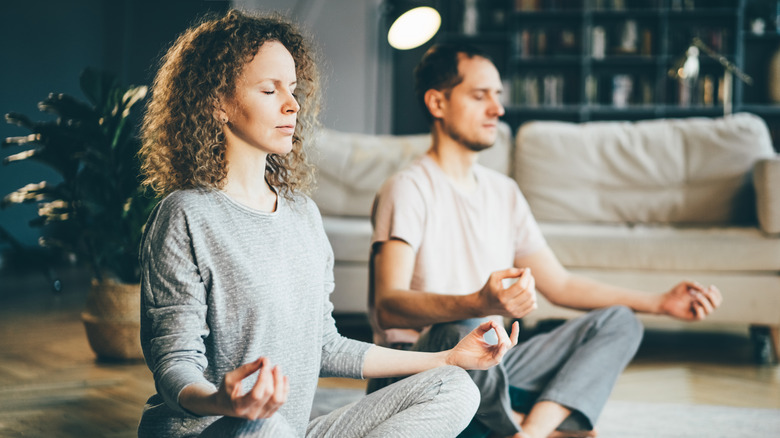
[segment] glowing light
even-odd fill
[[[441,18],[438,12],[434,9],[430,7],[417,7],[406,12],[399,17],[392,25],[388,33],[388,41],[391,46],[400,50],[406,50],[415,48],[425,43],[435,35],[441,24]]]

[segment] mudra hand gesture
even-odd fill
[[[714,286],[705,287],[695,282],[684,281],[678,284],[669,291],[662,295],[660,313],[666,314],[670,316],[685,320],[703,320],[716,309],[719,307],[723,299],[719,290]]]
[[[454,365],[467,369],[486,369],[498,364],[508,350],[517,344],[519,332],[519,325],[516,320],[512,325],[511,334],[507,335],[505,328],[495,321],[486,321],[476,328],[460,341],[455,347],[450,350],[446,360],[447,364]],[[499,342],[492,345],[485,341],[484,335],[491,330],[495,330]]]

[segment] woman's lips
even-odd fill
[[[284,134],[287,135],[293,135],[295,130],[295,126],[293,125],[283,125],[275,127],[278,129]]]

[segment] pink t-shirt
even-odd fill
[[[512,267],[515,259],[535,252],[544,247],[546,243],[525,199],[513,179],[475,163],[473,168],[478,188],[472,193],[466,194],[456,187],[427,153],[386,181],[375,198],[372,215],[373,234],[372,245],[392,239],[400,239],[410,244],[417,254],[410,289],[445,294],[469,294],[481,289],[492,272]],[[409,330],[388,330],[375,336],[378,343],[413,342],[419,334]]]

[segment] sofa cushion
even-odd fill
[[[717,119],[699,118],[655,120],[636,122],[592,122],[579,124],[541,121],[525,123],[519,130],[516,141],[515,176],[537,219],[541,221],[635,223],[720,224],[755,223],[755,203],[749,173],[757,160],[774,155],[769,132],[763,120],[751,114],[743,113]]]
[[[334,257],[338,262],[359,263],[367,264],[369,257],[369,253],[372,230],[370,222],[367,218],[357,217],[323,216],[323,225],[334,252]]]
[[[312,153],[312,160],[317,169],[318,186],[312,195],[323,215],[358,216],[369,217],[374,196],[384,181],[414,159],[427,151],[431,143],[431,134],[425,134],[398,136],[345,133],[332,130],[323,129],[315,140],[316,146]],[[504,174],[510,175],[511,130],[508,125],[500,122],[496,144],[491,148],[479,154],[479,162]]]
[[[688,228],[668,226],[541,223],[541,229],[549,245],[564,266],[576,268],[619,270],[699,271],[744,272],[771,271],[780,272],[780,239],[766,239],[756,227],[714,227]]]
[[[754,182],[757,198],[757,210],[760,227],[765,233],[775,235],[780,234],[780,155],[770,159],[760,160],[756,165],[754,171]]]

